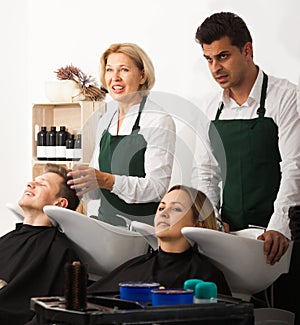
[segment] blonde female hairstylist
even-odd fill
[[[120,215],[130,219],[152,224],[157,207],[160,200],[168,188],[172,171],[176,134],[174,120],[161,107],[148,98],[149,92],[155,81],[154,69],[151,61],[146,53],[136,44],[128,43],[112,44],[103,54],[101,58],[101,81],[114,101],[108,104],[107,113],[100,119],[97,130],[94,153],[89,167],[78,165],[70,174],[74,179],[69,182],[70,188],[75,188],[79,194],[91,199],[101,199],[97,218],[115,225],[124,225],[124,221],[116,215]]]

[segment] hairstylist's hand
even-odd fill
[[[82,195],[94,189],[98,188],[102,188],[106,189],[111,190],[114,183],[114,176],[108,173],[105,173],[98,170],[90,167],[86,165],[76,165],[74,169],[69,171],[68,174],[69,177],[72,177],[72,179],[68,181],[68,184],[71,188],[76,190],[78,196]]]
[[[289,245],[289,241],[284,235],[277,231],[271,230],[265,232],[256,239],[265,241],[264,242],[264,252],[267,257],[267,263],[273,265],[277,262],[279,261],[282,256],[286,251],[287,250]]]
[[[225,233],[230,233],[230,228],[229,224],[223,221],[222,222],[222,223],[224,230]]]

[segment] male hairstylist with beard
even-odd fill
[[[197,28],[196,39],[201,46],[211,74],[224,91],[210,99],[205,107],[206,113],[210,121],[208,129],[208,143],[214,155],[208,156],[199,143],[196,149],[196,162],[193,168],[193,185],[207,194],[217,208],[220,201],[219,183],[223,181],[221,214],[222,220],[229,224],[231,230],[247,229],[249,224],[266,227],[266,231],[257,239],[264,240],[264,252],[267,257],[267,263],[272,264],[277,263],[288,248],[290,237],[288,210],[292,206],[299,204],[300,176],[300,121],[297,106],[296,86],[286,80],[270,76],[254,63],[252,40],[250,33],[244,21],[234,13],[220,12],[209,17]],[[221,143],[217,141],[219,136]]]

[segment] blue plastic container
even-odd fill
[[[120,294],[120,298],[126,300],[135,301],[143,305],[146,305],[152,302],[152,295],[151,291],[160,287],[160,284],[155,282],[138,282],[128,281],[130,282],[125,282],[119,283]]]
[[[152,290],[152,306],[169,305],[189,304],[193,304],[194,293],[193,290],[175,289],[161,289],[157,290]]]

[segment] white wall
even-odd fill
[[[17,200],[24,188],[24,185],[31,175],[31,126],[31,121],[28,92],[28,25],[27,2],[22,0],[11,0],[1,4],[1,13],[0,24],[1,42],[0,61],[1,73],[0,84],[1,122],[0,131],[1,147],[0,168],[1,172],[0,199],[0,235],[13,227],[15,220],[11,213],[9,213],[5,206],[5,202]]]
[[[300,49],[298,16],[300,7],[298,0],[253,0],[249,2],[234,0],[162,0],[142,1],[138,0],[116,1],[89,0],[13,0],[7,1],[0,20],[2,49],[1,58],[1,121],[0,136],[3,141],[0,162],[2,174],[0,205],[0,235],[11,229],[15,220],[5,207],[6,202],[17,201],[31,175],[31,102],[45,102],[44,81],[55,80],[54,70],[67,64],[72,64],[97,77],[99,68],[99,56],[111,43],[127,41],[137,43],[146,50],[155,65],[157,81],[154,90],[178,95],[198,105],[202,96],[214,89],[218,89],[209,74],[200,47],[194,40],[195,31],[204,18],[216,11],[234,11],[246,21],[254,40],[255,61],[268,73],[286,78],[298,84],[300,69]],[[8,135],[14,127],[14,138]]]

